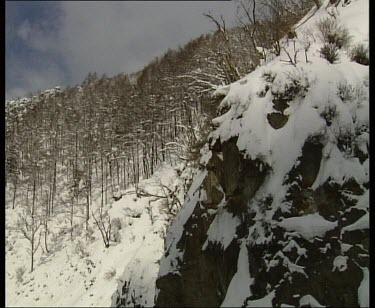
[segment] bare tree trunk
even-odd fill
[[[100,215],[100,219],[102,219],[102,213],[104,205],[104,172],[103,159],[103,155],[101,152],[101,202]]]
[[[120,187],[120,168],[119,164],[118,159],[116,159],[116,163],[117,175],[117,187]]]
[[[90,202],[90,206],[92,202],[92,158],[90,155],[89,164],[89,190]]]
[[[124,190],[126,187],[127,182],[126,179],[126,159],[125,156],[122,162],[124,177],[123,186]]]
[[[155,144],[154,140],[152,141],[151,154],[151,176],[154,172],[154,162],[155,154],[154,150]]]
[[[35,226],[35,219],[34,214],[35,216],[35,210],[36,192],[36,180],[34,175],[33,186],[33,192],[32,209],[31,213],[32,223],[31,245],[31,272],[33,272],[34,266],[34,258],[35,248],[34,250],[35,244],[35,234],[34,230]]]
[[[109,173],[110,177],[111,193],[113,197],[114,191],[114,186],[113,171],[114,167],[113,169],[113,162],[112,157],[109,157]]]
[[[87,200],[86,205],[86,231],[88,228],[89,214],[90,204],[90,200],[88,190],[86,196],[86,202]]]
[[[28,201],[29,197],[28,199],[29,195],[29,183],[27,183],[26,192],[26,206],[28,206],[28,203],[29,199]]]
[[[31,272],[33,272],[34,266],[34,235],[32,235],[31,248]]]
[[[108,160],[106,156],[105,167],[105,204],[107,204],[107,199],[108,183],[108,164],[107,160]]]
[[[53,214],[54,208],[54,202],[56,190],[56,183],[57,167],[57,163],[55,160],[54,164],[54,168],[53,183],[52,191],[51,204],[51,214]]]
[[[45,248],[47,253],[49,253],[48,247],[47,245],[47,241],[48,231],[49,233],[48,228],[48,217],[47,213],[46,213],[44,221],[44,229],[45,227],[44,234],[44,242]],[[46,205],[46,211],[48,211],[48,206],[49,200],[47,200]]]
[[[139,159],[139,152],[138,139],[137,141],[136,154],[136,158],[137,164],[136,162],[137,172],[137,185],[139,182],[140,166]]]
[[[17,178],[16,178],[13,184],[14,184],[13,200],[12,203],[12,209],[15,209],[16,191],[17,192],[18,181]]]

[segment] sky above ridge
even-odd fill
[[[25,96],[30,93],[58,86],[73,86],[82,82],[88,72],[95,72],[100,76],[104,74],[111,76],[124,72],[131,73],[140,69],[156,57],[161,55],[170,48],[176,48],[185,44],[191,39],[205,33],[209,33],[215,31],[215,25],[202,15],[208,11],[216,16],[223,15],[229,27],[234,25],[238,1],[91,1],[6,1],[6,100]]]

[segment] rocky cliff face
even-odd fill
[[[206,175],[201,185],[196,193],[201,195],[184,227],[183,233],[175,248],[184,251],[183,262],[179,267],[179,274],[171,273],[159,279],[156,286],[163,291],[159,295],[157,304],[161,306],[219,306],[224,299],[229,284],[237,270],[237,263],[240,247],[240,240],[233,240],[233,238],[243,239],[248,233],[248,225],[251,221],[246,205],[248,200],[254,195],[264,179],[267,171],[266,165],[261,171],[259,168],[260,162],[244,159],[236,147],[236,137],[222,144],[218,141],[212,151],[212,155],[206,166]],[[227,238],[217,238],[220,227],[228,231]]]
[[[194,209],[184,226],[182,235],[175,247],[183,252],[183,257],[178,259],[178,273],[169,273],[159,278],[156,284],[160,291],[157,300],[157,306],[195,306],[216,307],[222,304],[226,296],[228,288],[235,274],[242,269],[238,268],[239,253],[242,245],[246,251],[252,283],[247,286],[248,294],[242,304],[266,297],[272,289],[274,296],[271,302],[274,306],[286,304],[298,306],[303,295],[310,295],[320,303],[335,306],[358,306],[358,290],[369,264],[369,237],[368,228],[355,228],[359,223],[367,219],[366,201],[368,197],[367,182],[360,186],[355,180],[350,179],[341,184],[328,180],[316,189],[311,188],[319,172],[322,156],[322,144],[309,141],[304,145],[297,166],[288,173],[285,183],[290,183],[285,201],[289,210],[278,209],[268,221],[264,216],[272,205],[272,196],[257,201],[257,210],[247,206],[266,178],[271,171],[268,165],[261,167],[261,163],[250,159],[245,159],[236,146],[236,138],[223,143],[217,142],[211,150],[212,155],[206,166],[207,174],[196,193],[204,196],[195,204]],[[311,226],[306,225],[307,236],[302,236],[294,230],[289,230],[288,220],[300,217],[316,217]],[[316,237],[313,228],[320,228],[322,222],[326,223]],[[297,225],[297,229],[306,227]]]
[[[228,88],[220,90],[227,95],[220,106],[225,112],[213,121],[217,128],[211,135],[210,147],[202,158],[202,167],[191,187],[183,208],[170,228],[166,241],[166,251],[161,263],[157,285],[156,306],[279,306],[283,305],[298,306],[366,306],[368,302],[369,234],[369,199],[368,104],[368,67],[347,61],[343,52],[341,64],[327,64],[314,50],[313,45],[309,62],[299,61],[295,67],[282,65],[277,58]],[[355,15],[363,9],[364,1],[358,1],[341,8],[338,15],[344,16],[350,7]],[[314,18],[325,16],[327,9],[322,8],[300,28],[314,25]],[[345,85],[354,91],[350,98],[342,96],[338,85]]]

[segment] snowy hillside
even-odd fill
[[[21,100],[6,102],[6,306],[31,306],[192,307],[302,307],[368,307],[369,300],[369,0],[290,1],[293,9],[274,13],[289,20],[264,21],[258,29],[251,23],[241,28],[226,30],[224,20],[211,19],[218,28],[214,35],[201,36],[177,51],[170,51],[134,75],[121,74],[112,78],[100,78],[90,73],[82,85],[62,90],[58,87]],[[263,27],[254,40],[246,36]],[[312,5],[322,2],[300,19]],[[271,8],[273,1],[266,2],[265,7]],[[281,29],[271,29],[276,23]],[[262,34],[265,42],[258,41]]]
[[[220,106],[221,115],[212,121],[216,128],[211,134],[210,149],[202,159],[204,167],[194,181],[183,208],[168,231],[166,243],[167,251],[162,260],[157,283],[157,306],[277,306],[292,307],[304,305],[319,306],[369,306],[368,238],[369,220],[369,71],[368,63],[369,9],[367,0],[348,1],[324,2],[319,9],[313,8],[294,28],[294,35],[284,38],[281,43],[281,54],[237,82],[216,91],[216,95],[226,95]],[[172,286],[176,286],[184,291],[173,293]]]
[[[111,242],[108,249],[104,248],[99,230],[93,233],[91,239],[86,243],[84,234],[75,236],[74,241],[70,241],[68,233],[58,232],[60,227],[63,231],[64,222],[60,215],[61,221],[54,221],[52,230],[54,241],[59,243],[47,256],[39,251],[36,257],[36,268],[31,274],[28,270],[30,257],[27,251],[28,243],[14,227],[17,216],[17,211],[7,211],[6,221],[7,225],[6,280],[6,306],[69,306],[73,307],[106,306],[115,305],[117,296],[116,288],[120,288],[119,296],[131,302],[131,296],[135,296],[138,303],[147,306],[154,306],[155,283],[159,266],[159,261],[163,251],[165,231],[171,217],[166,207],[166,199],[151,197],[137,197],[133,188],[123,191],[123,196],[119,201],[114,201],[110,207],[109,214],[113,223],[113,231],[116,235],[117,242]],[[182,187],[181,178],[177,176],[176,169],[164,163],[150,179],[142,180],[139,184],[139,189],[143,189],[151,194],[165,196],[162,185],[169,187]],[[123,297],[121,289],[126,281],[129,289]],[[18,274],[23,266],[25,270],[24,275]]]

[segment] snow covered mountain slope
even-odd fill
[[[230,86],[217,90],[218,95],[226,95],[220,106],[221,115],[212,121],[216,128],[211,135],[210,148],[202,158],[202,169],[195,179],[185,201],[184,206],[167,232],[166,251],[162,259],[157,282],[157,306],[245,306],[250,307],[275,306],[294,307],[306,305],[313,306],[369,306],[369,95],[368,42],[369,4],[367,0],[324,1],[319,9],[314,8],[294,27],[295,36],[281,40],[281,54]]]
[[[154,306],[155,282],[158,271],[160,258],[163,252],[163,247],[166,228],[172,216],[166,210],[166,199],[151,197],[137,197],[133,187],[124,192],[121,199],[112,203],[109,213],[112,220],[112,231],[115,235],[117,242],[111,242],[109,249],[105,249],[98,229],[87,243],[84,236],[77,235],[73,241],[69,240],[69,235],[63,232],[58,232],[58,228],[63,226],[63,221],[54,223],[51,229],[60,245],[54,245],[55,249],[45,256],[37,254],[35,270],[31,273],[27,270],[29,263],[29,256],[27,250],[27,243],[16,230],[9,227],[15,224],[17,211],[7,211],[7,229],[6,276],[6,306],[33,306],[37,307],[48,306],[83,307],[96,306],[107,307],[123,301],[122,305],[132,304],[132,295],[140,306]],[[151,194],[164,196],[162,185],[169,187],[182,187],[181,178],[177,175],[176,169],[163,163],[150,179],[142,180],[138,186]],[[23,275],[19,274],[20,270],[24,266],[26,270]],[[183,195],[177,195],[182,199]]]

